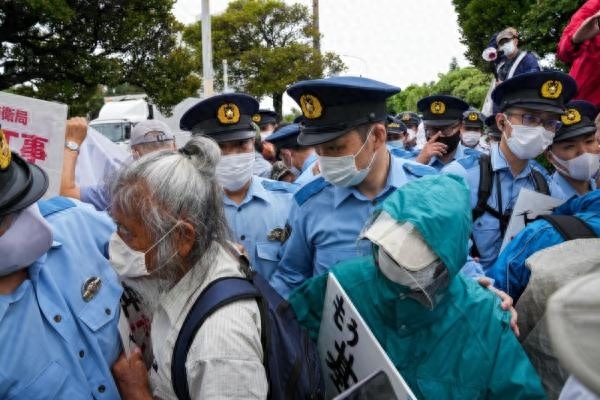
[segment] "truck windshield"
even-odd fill
[[[92,124],[91,127],[95,129],[109,139],[114,142],[121,142],[125,140],[125,128],[126,122],[112,122],[110,123],[102,123]]]

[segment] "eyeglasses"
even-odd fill
[[[510,116],[514,116],[521,117],[521,121],[522,125],[530,127],[536,127],[542,125],[546,129],[551,132],[556,132],[562,125],[561,121],[557,119],[543,119],[538,116],[526,113],[518,114],[520,113],[507,113],[506,115]]]
[[[438,132],[442,132],[442,136],[449,136],[454,133],[454,131],[458,128],[459,124],[457,124],[459,123],[447,126],[425,126],[425,131],[428,136],[432,136]]]

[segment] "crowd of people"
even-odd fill
[[[573,299],[561,288],[571,283],[599,282],[597,246],[600,233],[600,132],[597,75],[591,71],[597,57],[600,26],[600,0],[589,0],[573,17],[559,44],[559,57],[574,65],[571,74],[541,70],[533,53],[519,50],[518,30],[509,27],[494,36],[491,45],[497,52],[495,80],[490,95],[494,110],[487,116],[459,98],[441,93],[419,99],[417,109],[389,115],[385,101],[401,90],[393,85],[362,77],[339,76],[292,83],[287,90],[302,112],[293,123],[283,123],[274,111],[260,110],[258,100],[245,93],[222,93],[198,102],[181,117],[180,127],[193,135],[187,143],[176,143],[174,132],[163,122],[152,120],[137,123],[130,136],[131,161],[93,187],[76,185],[76,163],[89,126],[80,116],[67,120],[60,197],[42,199],[49,185],[45,171],[11,151],[0,129],[0,338],[3,344],[0,397],[10,399],[80,398],[133,399],[178,399],[173,381],[174,348],[193,304],[207,288],[225,277],[247,277],[239,256],[247,258],[252,269],[288,301],[298,320],[315,342],[319,337],[328,275],[333,273],[416,398],[589,399],[600,397],[598,369],[573,367],[575,352],[587,366],[600,358],[596,347],[576,352],[577,342],[565,352],[563,304]],[[191,338],[185,366],[189,399],[267,399],[270,391],[264,336],[270,334],[259,300],[244,297],[214,310]],[[531,221],[502,248],[511,218],[522,188],[553,197],[563,202],[549,216]],[[579,319],[582,335],[591,343],[589,325]],[[543,154],[552,172],[539,162]],[[588,320],[598,321],[598,308]]]

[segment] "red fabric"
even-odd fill
[[[576,51],[571,41],[572,37],[584,20],[593,15],[600,10],[600,0],[588,0],[582,7],[577,10],[564,30],[558,45],[557,58],[572,66],[569,73],[577,82],[579,91],[574,98],[588,100],[600,108],[600,33],[591,39],[583,42]]]

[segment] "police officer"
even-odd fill
[[[418,151],[409,150],[405,147],[408,140],[408,128],[400,119],[390,115],[389,114],[386,120],[387,144],[389,150],[391,154],[397,157],[414,160],[419,153]]]
[[[288,88],[287,92],[300,106],[304,117],[298,141],[302,145],[315,147],[322,176],[303,186],[295,195],[288,221],[291,236],[285,242],[281,261],[270,283],[285,297],[306,279],[326,271],[337,262],[359,255],[371,255],[371,245],[366,241],[358,241],[359,234],[374,208],[378,204],[397,188],[412,179],[428,174],[437,173],[434,169],[406,160],[391,156],[386,145],[386,99],[399,91],[397,87],[362,77],[333,77],[324,79],[301,81]]]
[[[600,168],[600,148],[596,142],[595,135],[597,130],[594,121],[598,112],[597,108],[590,102],[582,100],[576,100],[567,104],[567,109],[561,118],[562,125],[556,133],[552,143],[546,154],[548,160],[555,168],[550,187],[552,196],[566,200],[576,195],[580,196],[596,188],[596,177]]]
[[[279,115],[274,111],[266,109],[260,109],[252,118],[253,122],[259,127],[260,135],[260,141],[255,142],[258,144],[257,149],[260,154],[267,162],[272,163],[276,160],[276,151],[272,144],[265,142],[270,135],[275,131],[279,124]]]
[[[491,146],[490,159],[491,170],[489,194],[488,199],[479,199],[478,193],[481,176],[480,166],[481,158],[470,165],[465,166],[471,192],[471,202],[474,209],[473,238],[474,249],[484,269],[489,268],[496,260],[513,207],[522,188],[548,193],[546,178],[537,168],[532,159],[541,154],[551,143],[555,133],[561,124],[560,120],[565,105],[576,92],[577,88],[574,80],[566,74],[559,72],[534,72],[516,76],[498,85],[492,93],[492,98],[501,111],[495,116],[496,123],[502,134],[499,144]]]
[[[462,122],[460,127],[461,141],[460,145],[465,153],[469,154],[470,153],[481,152],[484,150],[481,145],[481,141],[484,129],[484,115],[472,109],[471,109],[464,112],[462,118]]]
[[[396,118],[399,118],[407,127],[407,131],[408,135],[407,140],[404,147],[408,150],[415,148],[415,147],[421,149],[425,141],[424,135],[422,139],[421,137],[423,143],[419,143],[419,126],[422,122],[420,116],[416,113],[408,111],[404,111],[396,115]]]
[[[449,163],[454,160],[459,159],[465,156],[463,149],[459,147],[461,137],[460,128],[463,113],[469,108],[468,104],[462,100],[453,96],[441,95],[432,95],[419,100],[417,106],[419,110],[423,115],[423,120],[427,142],[416,159],[417,162],[429,165],[438,170],[442,170]]]
[[[310,181],[318,174],[317,161],[317,156],[313,146],[305,146],[297,142],[298,135],[300,134],[300,126],[297,122],[277,128],[275,132],[268,137],[268,141],[276,146],[281,157],[284,162],[296,177],[294,183],[301,186]]]
[[[252,117],[258,111],[258,103],[256,99],[246,94],[238,93],[228,93],[211,97],[201,101],[184,113],[180,122],[181,129],[191,131],[193,135],[206,135],[215,140],[221,149],[222,157],[217,166],[216,173],[217,179],[224,189],[224,202],[225,212],[234,240],[242,245],[247,253],[253,267],[267,280],[273,272],[278,262],[278,252],[284,239],[285,222],[290,206],[292,193],[295,189],[292,185],[252,175],[255,160],[254,149],[255,132]]]

